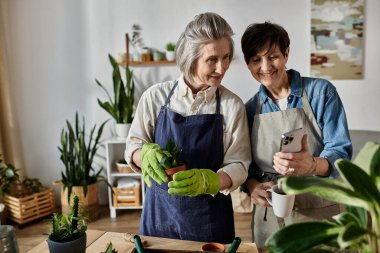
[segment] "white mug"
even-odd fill
[[[279,189],[278,185],[274,185],[269,189],[266,190],[271,193],[271,198],[267,198],[268,203],[273,207],[274,214],[278,217],[282,218],[286,218],[287,217],[291,214],[294,204],[295,199],[295,195],[289,195],[285,194],[282,190]]]

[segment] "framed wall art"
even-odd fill
[[[363,79],[363,62],[364,42],[363,38],[364,24],[364,0],[311,0],[311,76],[316,77],[325,78],[330,80],[357,79]]]

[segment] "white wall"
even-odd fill
[[[95,77],[111,89],[111,69],[107,57],[108,53],[115,54],[124,51],[124,34],[131,31],[132,24],[140,24],[143,29],[142,34],[145,44],[162,50],[168,41],[176,41],[186,24],[198,13],[208,11],[217,12],[227,20],[235,31],[235,59],[223,83],[246,101],[257,91],[258,85],[250,76],[246,68],[240,48],[240,38],[248,24],[268,20],[279,23],[287,29],[291,38],[290,58],[287,67],[296,69],[304,75],[309,75],[310,23],[310,1],[302,0],[210,0],[206,1],[192,0],[183,1],[173,0],[104,0],[0,0],[2,7],[1,17],[6,23],[7,57],[9,65],[12,99],[18,124],[20,124],[22,146],[28,177],[38,177],[43,183],[48,184],[60,178],[60,170],[64,168],[59,159],[58,145],[60,132],[67,120],[73,121],[76,111],[85,116],[88,127],[109,118],[96,102],[97,97],[104,98],[102,91],[94,84]],[[338,89],[346,109],[350,129],[380,130],[380,118],[377,113],[380,107],[378,96],[380,92],[380,77],[377,72],[380,65],[380,36],[378,32],[380,0],[366,0],[365,33],[365,66],[364,79],[357,81],[332,81]],[[135,68],[138,95],[147,87],[154,83],[175,78],[179,73],[175,65],[165,67]],[[109,123],[104,137],[109,137],[112,123]],[[101,202],[107,200],[103,195]]]

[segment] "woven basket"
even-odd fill
[[[20,197],[20,198],[9,195],[4,195],[4,203],[6,206],[6,216],[15,222],[19,224],[23,224],[33,220],[47,216],[55,212],[55,204],[54,189],[47,189],[39,193],[35,193],[25,197]]]
[[[135,173],[129,165],[120,163],[116,163],[116,167],[118,172],[121,173]]]
[[[100,215],[99,208],[99,188],[98,183],[94,183],[88,186],[86,197],[84,194],[84,190],[82,186],[73,186],[71,195],[70,199],[70,203],[68,203],[68,190],[67,186],[64,190],[63,184],[59,181],[55,181],[57,182],[53,182],[53,185],[61,185],[61,200],[62,214],[66,214],[71,211],[71,207],[73,203],[73,196],[76,195],[79,197],[79,211],[80,215],[84,210],[88,215],[88,219],[91,221],[98,219]]]
[[[127,187],[121,188],[117,187],[113,187],[113,206],[116,207],[140,206],[141,204],[140,189],[140,185],[139,185],[135,187]]]

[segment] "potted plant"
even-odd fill
[[[96,173],[93,165],[95,156],[100,146],[99,142],[105,125],[107,121],[103,122],[98,129],[95,136],[96,125],[94,125],[89,133],[86,132],[84,116],[82,124],[80,123],[78,114],[76,112],[74,128],[68,120],[66,122],[66,130],[64,127],[61,132],[59,151],[60,151],[60,159],[63,163],[65,167],[65,171],[61,171],[62,180],[57,183],[62,185],[61,192],[61,197],[62,213],[67,213],[70,209],[70,198],[73,192],[81,198],[81,208],[88,211],[92,215],[88,218],[96,218],[98,213],[98,208],[99,188],[97,183],[101,181],[105,182],[110,188],[111,186],[104,177],[100,175],[103,168],[100,168]]]
[[[175,59],[175,44],[171,42],[170,42],[166,44],[166,59],[169,61],[174,61]]]
[[[161,159],[160,164],[161,168],[163,168],[168,176],[169,177],[169,181],[173,180],[173,176],[176,172],[185,170],[187,169],[186,164],[183,163],[178,160],[178,158],[180,154],[180,150],[170,138],[167,143],[163,152],[166,155]]]
[[[286,193],[291,194],[311,193],[324,199],[337,202],[346,205],[346,210],[342,213],[333,217],[333,221],[317,221],[298,223],[287,226],[275,233],[267,240],[266,245],[271,252],[290,252],[294,253],[301,252],[337,252],[336,249],[355,250],[359,250],[359,252],[373,253],[380,252],[380,145],[369,141],[361,150],[358,154],[353,163],[349,161],[341,159],[335,162],[343,180],[315,177],[288,177],[280,179],[278,182]]]
[[[122,158],[116,161],[118,162],[114,163],[116,164],[116,169],[117,167],[118,172],[123,173],[131,173],[135,172],[133,171],[125,160],[126,159]]]
[[[114,58],[109,54],[109,60],[113,68],[113,97],[111,97],[106,88],[96,79],[95,80],[98,85],[104,90],[109,100],[103,102],[99,99],[97,99],[99,105],[107,112],[112,116],[116,122],[116,133],[119,137],[126,138],[133,118],[134,92],[134,88],[133,71],[129,69],[128,65],[125,66],[126,79],[125,86],[121,75],[119,66]]]
[[[52,225],[52,229],[47,241],[48,243],[49,251],[52,253],[64,253],[69,252],[84,253],[86,250],[86,232],[87,228],[85,220],[79,217],[79,200],[78,196],[74,196],[73,204],[71,208],[71,212],[65,215],[56,213],[53,214],[51,221]]]
[[[0,160],[0,202],[4,202],[4,198],[3,200],[4,195],[10,193],[11,185],[15,182],[19,181],[17,170],[18,169],[15,169],[13,165],[7,164],[3,164],[3,160],[1,158]],[[0,203],[0,224],[4,223],[5,218],[3,210],[4,210],[5,205],[2,203]]]
[[[2,200],[8,210],[7,217],[20,225],[39,218],[47,216],[54,212],[55,209],[54,190],[43,186],[39,179],[25,177],[22,181],[18,173],[19,169],[17,169],[11,164],[3,164],[3,162],[0,158],[0,195],[3,199]],[[1,221],[4,219],[1,216]]]
[[[141,36],[141,30],[142,30],[141,26],[137,24],[133,24],[132,27],[132,36],[130,42],[134,49],[134,51],[132,55],[132,60],[136,62],[137,62],[141,61],[139,51],[139,49],[143,48],[145,44],[144,45],[143,39]]]
[[[11,164],[3,164],[3,160],[1,158],[0,160],[0,196],[3,196],[10,193],[12,185],[16,184],[20,182],[19,178],[18,169],[17,169]]]

